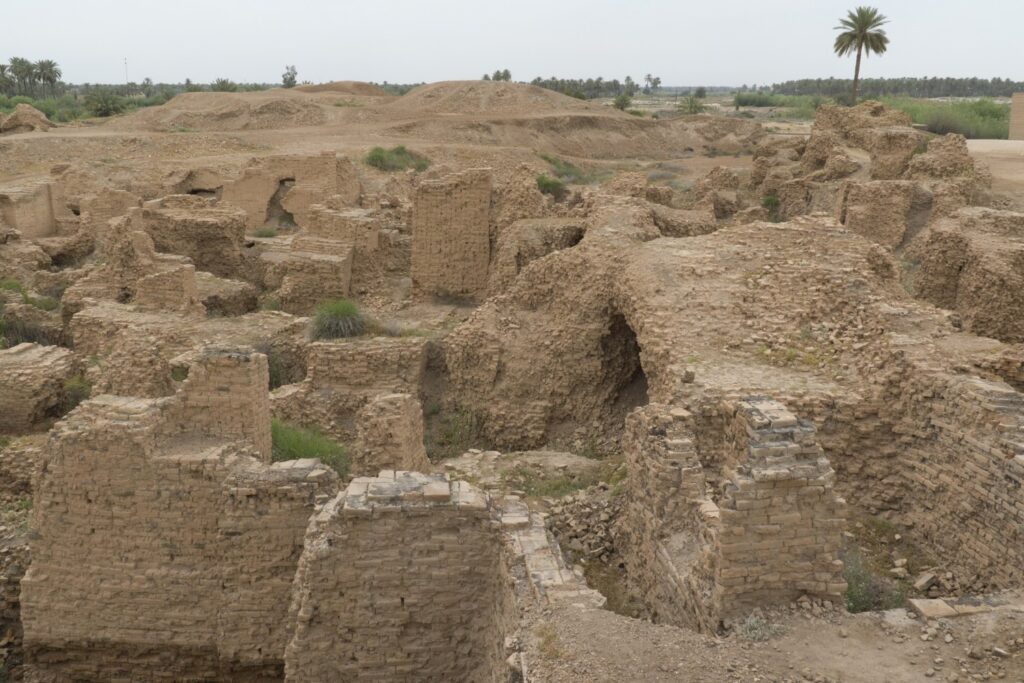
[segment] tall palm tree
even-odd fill
[[[12,57],[9,61],[11,74],[16,81],[18,94],[27,95],[31,93],[31,89],[34,84],[35,78],[35,67],[32,62],[26,59],[18,57]]]
[[[9,65],[0,63],[0,94],[6,94],[13,91],[14,83],[14,78],[9,74]]]
[[[880,28],[889,21],[885,16],[880,14],[876,8],[865,6],[860,6],[849,12],[846,17],[840,20],[840,25],[834,28],[842,32],[835,38],[834,51],[840,57],[856,53],[855,75],[853,82],[852,104],[856,104],[860,74],[862,53],[883,54],[887,49],[889,40],[884,29]]]
[[[62,72],[58,65],[55,61],[46,59],[36,62],[35,69],[38,78],[49,86],[51,96],[56,94],[56,86],[62,76]]]

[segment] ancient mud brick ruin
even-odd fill
[[[271,465],[266,357],[248,350],[207,349],[175,396],[153,399],[106,396],[85,403],[52,433],[36,498],[38,539],[31,544],[33,564],[22,582],[22,612],[27,662],[42,674],[77,679],[108,680],[120,677],[172,680],[270,674],[280,669],[285,643],[284,615],[307,521],[319,494],[329,492],[337,476],[314,460]]]
[[[272,398],[274,416],[294,423],[314,426],[330,434],[349,440],[356,438],[356,417],[359,410],[372,398],[381,394],[399,393],[418,398],[422,390],[427,359],[426,341],[418,338],[373,338],[364,340],[316,342],[308,347],[308,375],[303,382],[282,387],[274,392]]]
[[[814,426],[800,421],[777,401],[756,397],[724,405],[724,452],[715,456],[701,451],[692,432],[694,416],[685,410],[651,405],[632,414],[627,421],[627,452],[632,490],[625,525],[630,531],[625,556],[631,564],[630,575],[656,619],[716,631],[722,621],[748,614],[754,607],[787,603],[804,594],[839,602],[846,588],[839,556],[841,533],[845,525],[845,504],[833,491],[834,473],[816,440]],[[707,478],[722,482],[720,494],[709,498],[704,491]],[[703,465],[714,457],[721,472],[706,474]]]
[[[15,432],[27,430],[60,404],[65,394],[64,383],[76,372],[76,364],[73,354],[65,348],[24,343],[8,349],[0,349],[0,429]]]
[[[422,294],[473,298],[486,293],[490,250],[490,214],[492,179],[488,170],[469,170],[440,180],[424,181],[417,188],[413,208],[412,224],[413,238],[411,273],[414,291]]]
[[[376,395],[358,411],[356,418],[357,432],[356,447],[352,455],[351,472],[365,475],[381,468],[419,472],[427,472],[434,468],[425,452],[422,408],[419,400],[410,394],[393,393]]]
[[[404,680],[507,681],[503,640],[511,605],[497,523],[486,496],[465,483],[412,472],[383,471],[376,477],[358,477],[312,518],[297,574],[290,616],[295,628],[285,655],[285,679],[290,682]]]

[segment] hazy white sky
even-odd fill
[[[155,82],[209,81],[222,76],[238,81],[278,82],[285,64],[296,64],[300,81],[355,80],[405,82],[470,79],[499,68],[509,68],[515,80],[531,80],[534,76],[640,78],[649,72],[661,77],[665,85],[733,85],[774,82],[805,77],[851,77],[854,60],[837,58],[830,51],[837,19],[859,0],[512,0],[90,0],[0,0],[0,61],[13,56],[58,61],[68,82],[123,82],[126,56],[130,81],[151,77]],[[890,50],[883,56],[869,58],[863,68],[864,76],[939,76],[1024,78],[1024,0],[878,0],[874,3],[889,19]]]

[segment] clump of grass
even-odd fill
[[[347,476],[349,468],[349,456],[344,446],[316,431],[299,427],[274,419],[272,423],[272,460],[276,462],[300,459],[315,458],[333,469],[342,477]]]
[[[551,196],[557,201],[561,201],[567,195],[567,190],[564,183],[559,179],[550,177],[544,174],[537,176],[536,182],[540,192]]]
[[[906,586],[882,577],[874,573],[857,548],[847,548],[843,554],[844,570],[844,578],[848,585],[845,597],[846,605],[849,612],[854,613],[868,611],[894,609],[904,605],[907,594]]]
[[[353,99],[348,99],[344,100],[335,101],[334,106],[339,107],[360,107],[364,106],[363,103],[357,101]]]
[[[642,110],[638,109],[628,109],[627,112],[631,115],[639,117],[645,117],[647,113]]]
[[[0,348],[12,347],[22,343],[36,343],[42,345],[53,345],[55,342],[41,326],[33,322],[16,319],[6,319],[0,318]]]
[[[773,624],[762,617],[752,614],[742,623],[738,626],[738,635],[745,640],[752,642],[763,642],[783,633],[784,629],[781,625]]]
[[[92,387],[91,383],[84,377],[79,375],[69,378],[64,382],[63,389],[63,395],[60,408],[62,415],[66,414],[90,397]]]
[[[277,232],[276,228],[267,226],[259,228],[255,231],[254,236],[258,238],[272,238],[277,236]]]
[[[390,149],[375,147],[365,156],[365,163],[369,165],[384,171],[396,171],[411,168],[417,171],[424,171],[429,165],[429,159],[402,146],[397,146]]]
[[[313,321],[311,335],[313,339],[331,339],[358,336],[364,333],[366,329],[366,319],[356,304],[350,300],[342,298],[327,301],[319,305]]]
[[[551,624],[540,624],[533,630],[538,640],[538,650],[542,657],[549,659],[558,659],[562,657],[562,651],[559,642],[557,633]]]
[[[261,310],[272,311],[280,311],[282,307],[281,301],[275,297],[265,297],[260,303]]]
[[[762,206],[769,211],[769,219],[773,222],[779,222],[781,219],[780,212],[781,202],[779,196],[772,194],[768,194],[762,200]]]
[[[177,382],[181,382],[188,378],[189,374],[189,368],[186,366],[176,366],[171,368],[171,377],[173,381]]]
[[[59,300],[49,296],[35,297],[30,295],[28,291],[18,280],[12,279],[5,279],[0,282],[0,290],[10,291],[19,294],[24,303],[46,311],[52,311],[59,307]]]

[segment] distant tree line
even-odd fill
[[[546,79],[538,77],[532,80],[531,84],[581,99],[591,99],[608,97],[615,98],[621,96],[632,97],[641,91],[649,95],[661,87],[661,78],[648,74],[644,77],[644,84],[643,88],[628,75],[622,82],[617,79],[606,80],[602,77],[582,79],[563,79],[552,77]]]
[[[996,78],[989,79],[977,78],[869,78],[860,80],[859,91],[861,97],[879,97],[893,95],[902,95],[921,98],[946,97],[1008,97],[1017,92],[1024,92],[1024,81]],[[849,93],[852,86],[852,80],[830,78],[792,80],[772,85],[773,93],[788,95],[818,95],[834,97]]]

